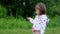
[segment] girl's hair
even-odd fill
[[[41,3],[37,3],[35,7],[35,9],[39,9],[40,11],[40,15],[45,14],[46,14],[46,8],[45,4]]]

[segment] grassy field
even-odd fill
[[[32,34],[31,29],[22,29],[16,28],[18,29],[0,29],[0,34]],[[47,28],[45,32],[45,34],[60,34],[60,28],[58,27],[54,27],[56,28]]]
[[[32,33],[31,29],[32,25],[29,21],[27,21],[24,19],[20,17],[21,18],[15,18],[11,17],[9,18],[5,17],[7,18],[0,18],[0,34],[32,34]],[[50,20],[49,24],[48,24],[46,29],[45,34],[60,34],[60,17],[56,16],[58,17],[50,18]]]

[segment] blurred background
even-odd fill
[[[35,14],[35,5],[40,2],[44,3],[46,5],[47,11],[46,11],[48,16],[50,20],[49,24],[48,24],[46,29],[45,34],[60,34],[60,0],[0,0],[0,34],[32,34],[31,27],[32,29],[32,25],[28,20],[27,22],[26,17],[30,17],[34,18]]]

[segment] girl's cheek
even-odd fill
[[[35,13],[38,15],[41,13],[38,11]]]
[[[37,15],[37,10],[36,13]]]
[[[38,12],[35,13],[38,15]]]
[[[39,16],[40,12],[37,8],[36,10],[36,14],[38,14]]]

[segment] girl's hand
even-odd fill
[[[27,17],[27,20],[30,20],[31,17]]]

